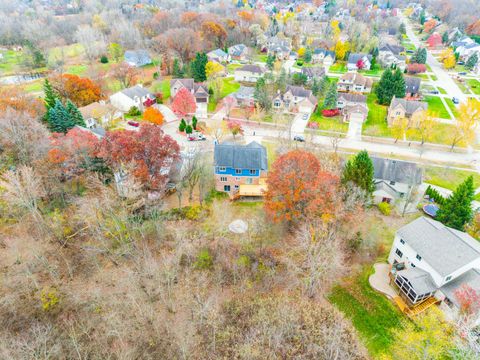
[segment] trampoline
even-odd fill
[[[428,215],[432,217],[435,217],[439,209],[439,208],[437,205],[433,204],[428,204],[423,206],[423,211]]]

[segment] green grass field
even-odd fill
[[[480,95],[480,81],[476,79],[469,79],[468,78],[467,83],[473,93],[477,95]]]
[[[324,117],[320,112],[314,112],[309,120],[318,124],[318,129],[321,130],[333,131],[337,132],[346,133],[348,132],[348,124],[342,121],[341,117],[336,117],[330,118]]]
[[[448,189],[452,191],[469,176],[472,175],[474,176],[474,184],[475,188],[480,187],[480,174],[474,171],[462,170],[427,166],[425,169],[425,182]]]
[[[76,58],[82,55],[84,51],[83,45],[77,43],[65,46],[55,47],[50,50],[48,54],[48,62],[54,62],[61,59],[64,60],[69,59]]]
[[[448,106],[452,112],[455,117],[459,116],[458,115],[458,111],[457,108],[453,102],[450,98],[445,98],[445,100]]]
[[[377,102],[377,97],[373,89],[372,92],[367,95],[367,103],[369,110],[368,116],[363,128],[363,134],[365,135],[387,137],[391,137],[391,132],[388,126],[386,118],[388,106],[379,105]]]
[[[329,71],[333,73],[343,73],[347,72],[347,68],[345,62],[337,62],[330,66]]]
[[[20,67],[23,60],[23,56],[21,52],[17,52],[12,50],[8,50],[0,52],[4,56],[0,61],[0,75],[5,76],[14,73],[19,70]]]
[[[240,88],[240,84],[236,82],[235,81],[233,77],[227,77],[223,79],[223,86],[221,92],[221,98],[223,98],[236,91]]]
[[[438,87],[438,89],[441,95],[442,94],[447,94],[446,90],[440,87]]]
[[[432,111],[439,115],[437,116],[440,118],[446,119],[450,119],[450,116],[442,101],[440,97],[432,96],[426,96],[424,100],[428,103],[428,108],[431,112]]]

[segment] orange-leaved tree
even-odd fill
[[[164,121],[164,117],[162,113],[157,109],[153,107],[149,107],[144,111],[143,116],[143,120],[147,121],[156,125],[162,125]]]
[[[52,78],[52,83],[56,91],[65,99],[69,99],[78,107],[86,106],[101,99],[102,93],[100,86],[90,79],[88,78],[82,78],[76,75],[70,74],[63,74],[63,75]]]
[[[277,222],[285,221],[292,225],[308,218],[320,217],[327,219],[334,216],[337,197],[339,189],[339,178],[335,175],[322,170],[319,162],[316,156],[309,152],[301,150],[293,150],[279,157],[273,164],[267,180],[268,189],[265,195],[265,209],[270,218]]]
[[[174,98],[172,103],[172,107],[173,111],[183,116],[190,114],[195,113],[196,109],[196,104],[194,96],[185,88],[181,88],[177,93]]]

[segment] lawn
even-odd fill
[[[39,92],[43,91],[43,87],[44,81],[43,79],[39,79],[28,83],[24,85],[24,90],[27,92],[32,93]]]
[[[232,63],[233,64],[228,64],[227,66],[227,70],[229,73],[233,73],[236,69],[241,67],[244,65],[240,64]]]
[[[453,102],[450,98],[445,98],[445,100],[447,104],[451,110],[454,116],[456,117],[458,116],[458,112],[457,108]]]
[[[425,179],[424,181],[430,184],[442,187],[453,191],[457,186],[465,180],[468,176],[473,175],[474,177],[474,184],[475,188],[480,187],[480,173],[474,171],[462,170],[447,168],[435,167],[431,167],[427,166],[425,169]]]
[[[374,136],[391,137],[391,132],[388,126],[386,118],[387,116],[387,106],[380,105],[376,102],[377,98],[373,89],[372,92],[367,95],[367,103],[369,110],[368,116],[363,128],[363,134],[366,135]]]
[[[223,98],[236,91],[240,88],[240,84],[236,82],[235,81],[233,77],[227,77],[223,79],[223,86],[221,90],[221,98]]]
[[[441,93],[439,94],[447,94],[446,90],[440,87],[437,87],[439,92]]]
[[[23,56],[21,52],[17,52],[12,50],[8,50],[6,51],[2,51],[3,57],[0,61],[0,75],[4,76],[5,75],[11,74],[17,71],[17,70],[20,66],[23,59]]]
[[[153,93],[161,92],[163,97],[163,101],[166,102],[170,97],[170,77],[167,77],[160,81],[154,81],[150,89]]]
[[[476,79],[469,79],[468,78],[467,83],[473,93],[477,95],[480,95],[480,81]]]
[[[425,96],[424,100],[428,103],[428,109],[431,111],[435,112],[439,118],[448,119],[450,119],[450,116],[442,101],[440,97],[432,96]]]
[[[365,75],[370,76],[381,76],[384,70],[379,66],[381,65],[376,64],[372,69],[363,71],[359,71]]]
[[[330,66],[329,71],[335,73],[343,73],[347,72],[347,68],[345,62],[337,62]]]
[[[65,58],[75,58],[81,56],[84,51],[84,49],[82,45],[78,43],[77,43],[65,46],[55,47],[51,49],[50,50],[48,54],[48,61],[50,62],[54,62],[57,60],[61,60],[59,59],[65,60]]]
[[[402,46],[405,47],[405,50],[410,50],[415,51],[416,49],[415,45],[413,43],[409,42],[402,42]]]
[[[437,81],[438,79],[439,78],[435,75],[430,75],[430,77],[433,81]]]
[[[397,308],[385,297],[371,288],[368,281],[368,277],[372,274],[373,270],[370,266],[363,268],[361,273],[348,279],[342,284],[334,287],[328,298],[330,302],[336,306],[345,316],[351,320],[354,327],[355,327],[369,352],[374,358],[378,358],[381,354],[388,353],[389,347],[395,342],[395,334],[402,325],[403,316]]]
[[[253,59],[254,61],[266,63],[267,59],[267,54],[255,54],[253,57]]]
[[[85,73],[88,68],[88,66],[86,65],[70,65],[72,66],[69,66],[65,69],[65,73],[81,76]]]
[[[335,117],[331,118],[325,117],[319,112],[314,112],[309,120],[318,124],[318,128],[316,129],[322,130],[339,132],[344,133],[348,133],[348,124],[342,121],[341,117]]]

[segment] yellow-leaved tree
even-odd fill
[[[394,119],[391,125],[391,130],[392,134],[395,139],[395,143],[396,142],[400,139],[405,140],[405,139],[409,124],[409,120],[405,117],[403,117],[399,116]]]
[[[333,36],[334,39],[337,40],[339,38],[341,31],[338,20],[332,20],[330,24],[332,30]]]
[[[452,49],[450,48],[448,48],[441,52],[440,58],[443,64],[446,69],[451,69],[455,67],[456,63],[456,58],[454,53]]]
[[[340,40],[336,42],[335,49],[335,54],[337,59],[342,60],[345,58],[346,54],[349,50],[350,49],[350,45],[349,42],[343,42]]]
[[[414,130],[419,134],[421,141],[421,145],[431,140],[436,123],[435,119],[439,116],[437,114],[431,111],[422,111],[417,113],[412,116],[412,122],[414,126]]]
[[[480,101],[475,99],[469,99],[463,103],[459,106],[458,111],[457,121],[451,134],[451,150],[460,143],[468,146],[472,143],[475,137],[475,129],[477,125],[480,118]]]
[[[214,78],[224,71],[224,67],[220,64],[218,62],[212,61],[208,61],[205,67],[205,70],[207,78],[210,79]]]

